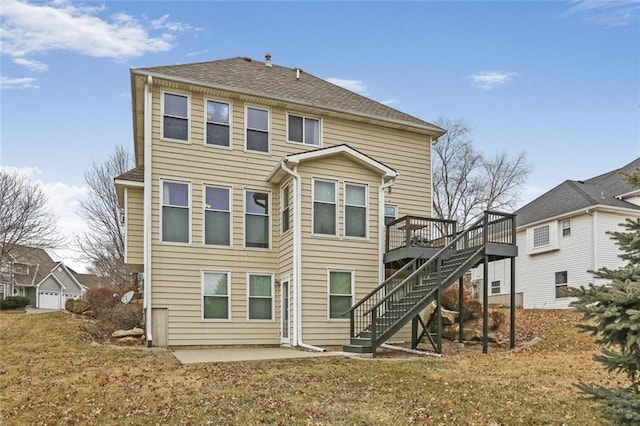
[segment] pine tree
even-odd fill
[[[579,297],[573,304],[577,310],[583,313],[582,323],[577,326],[583,331],[590,332],[597,337],[596,342],[604,346],[601,354],[596,356],[596,360],[603,364],[609,372],[615,371],[625,373],[630,381],[630,386],[623,388],[607,388],[579,383],[577,387],[606,406],[606,411],[611,420],[619,424],[640,424],[640,219],[627,219],[623,226],[626,231],[610,233],[623,252],[620,257],[629,263],[625,267],[615,270],[602,268],[594,273],[598,277],[611,280],[611,285],[597,286],[592,284],[587,288],[573,289],[569,295]],[[640,168],[627,177],[627,181],[635,187],[640,188]]]

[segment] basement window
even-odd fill
[[[555,273],[555,298],[562,298],[567,297],[565,293],[568,287],[568,271],[560,271]]]

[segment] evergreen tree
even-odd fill
[[[580,329],[598,336],[596,342],[604,346],[601,354],[596,356],[596,360],[603,364],[609,372],[613,371],[625,373],[630,381],[630,386],[623,388],[608,388],[581,383],[576,386],[594,399],[606,405],[606,410],[611,420],[619,424],[640,424],[640,219],[628,219],[622,225],[626,231],[610,233],[623,252],[620,257],[629,263],[625,267],[615,270],[602,268],[595,272],[595,276],[611,280],[611,285],[597,286],[591,284],[588,288],[572,289],[569,295],[579,298],[573,304],[577,310],[583,313],[582,324],[577,325]],[[635,187],[640,188],[640,168],[627,177],[627,181]]]

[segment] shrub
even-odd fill
[[[74,313],[80,314],[86,312],[89,308],[89,303],[85,300],[68,299],[65,304],[65,310]]]
[[[5,310],[24,308],[26,306],[30,303],[30,299],[28,297],[20,296],[10,296],[0,301],[0,309]]]
[[[121,302],[122,295],[131,289],[98,288],[90,290],[85,294],[85,298],[83,302],[87,303],[87,309],[91,311],[93,316],[96,320],[95,326],[89,332],[94,338],[104,338],[109,336],[114,331],[121,329],[130,329],[140,326],[142,322],[143,316],[142,304],[136,302],[140,295],[135,295],[131,303],[125,304]]]
[[[120,300],[115,292],[113,288],[103,288],[90,289],[85,295],[84,300],[88,303],[90,310],[94,313],[94,317],[99,318],[102,314],[103,311],[109,311],[120,302]]]
[[[490,330],[494,331],[498,329],[505,323],[506,319],[506,317],[504,313],[499,311],[490,311],[488,315],[488,325]]]
[[[482,316],[482,303],[472,299],[469,291],[463,290],[463,308],[462,316],[464,322],[479,318]],[[441,296],[442,306],[445,309],[459,312],[459,300],[458,285],[453,285],[443,292]]]

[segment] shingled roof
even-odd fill
[[[25,274],[19,273],[18,271],[14,272],[13,277],[17,285],[26,286],[35,286],[45,278],[55,267],[61,263],[53,260],[44,249],[22,246],[16,246],[11,253],[17,264],[29,265]]]
[[[139,182],[144,182],[144,167],[145,166],[141,165],[130,170],[114,178],[114,180],[120,181]]]
[[[623,174],[629,174],[640,167],[640,157],[623,167],[601,175],[583,181],[567,180],[516,211],[517,217],[516,221],[518,227],[568,213],[597,206],[604,206],[637,210],[640,214],[640,206],[628,202],[617,197],[631,192],[635,189],[623,180]]]
[[[176,79],[212,86],[221,89],[319,108],[335,110],[340,112],[371,117],[383,120],[399,122],[431,130],[442,135],[444,130],[430,123],[377,102],[298,69],[274,65],[267,66],[265,62],[258,61],[242,57],[235,58],[196,63],[133,69],[133,73]]]

